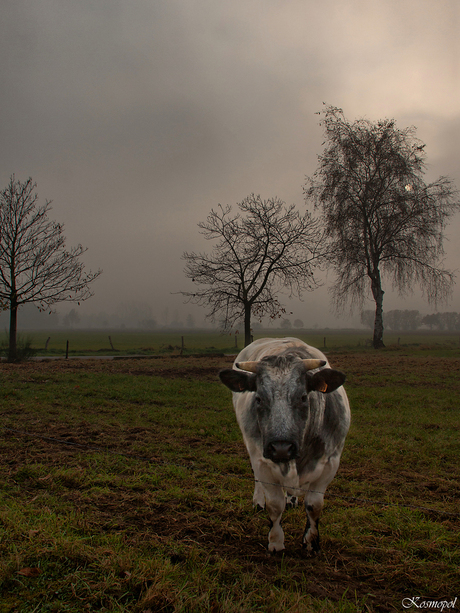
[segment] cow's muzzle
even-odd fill
[[[298,450],[296,444],[289,441],[280,440],[269,442],[264,451],[264,457],[271,460],[276,463],[281,463],[288,462],[296,458]]]

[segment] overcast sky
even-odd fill
[[[52,218],[64,223],[68,247],[80,243],[89,249],[83,258],[88,269],[105,271],[94,285],[95,296],[80,308],[85,311],[114,310],[119,303],[134,300],[150,303],[156,314],[166,306],[184,316],[203,312],[182,305],[182,297],[170,293],[192,287],[183,274],[182,251],[210,249],[196,227],[218,203],[235,204],[253,191],[265,198],[276,196],[304,211],[302,188],[306,176],[314,173],[323,140],[316,113],[324,102],[341,107],[349,120],[364,117],[373,120],[395,117],[398,127],[417,126],[417,135],[426,145],[429,181],[447,173],[460,188],[460,3],[456,0],[237,0],[1,0],[0,9],[0,183],[3,188],[13,172],[20,181],[33,176],[41,200],[53,200]],[[323,288],[290,305],[295,315],[308,325],[333,323],[327,291]],[[448,266],[460,269],[459,218],[449,226],[450,242],[446,244]],[[431,313],[431,307],[419,301],[419,292],[403,301],[387,293],[385,308],[416,308]],[[442,310],[460,310],[460,291],[457,285],[452,303]],[[58,310],[66,313],[72,305],[65,305]]]

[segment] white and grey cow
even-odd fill
[[[281,525],[281,516],[287,505],[296,505],[299,493],[305,492],[304,500],[307,516],[307,523],[302,540],[303,547],[311,554],[319,551],[319,519],[324,503],[324,492],[336,474],[350,422],[350,408],[344,387],[345,376],[342,372],[331,369],[323,353],[295,338],[272,339],[266,338],[255,341],[240,352],[231,369],[222,370],[219,374],[220,379],[233,393],[233,404],[249,455],[255,479],[253,506],[267,509],[271,521],[268,548],[271,552],[284,550],[284,535]]]

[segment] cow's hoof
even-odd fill
[[[307,550],[307,548],[302,547],[301,554],[301,558],[308,559],[312,559],[317,558],[320,554],[320,552],[310,551],[312,550]]]
[[[280,556],[284,554],[285,550],[284,544],[283,546],[279,546],[269,545],[268,547],[268,551],[270,555],[275,556]]]
[[[302,546],[302,553],[304,557],[311,558],[318,556],[321,552],[320,548],[319,543],[315,542],[311,543],[303,543]]]
[[[259,513],[263,511],[264,511],[264,506],[262,506],[258,503],[254,503],[256,504],[253,504],[253,509],[255,513]]]

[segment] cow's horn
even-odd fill
[[[256,361],[248,361],[244,362],[236,363],[237,368],[249,372],[256,373],[257,371],[258,362]]]
[[[324,366],[326,363],[326,361],[318,359],[303,359],[302,362],[304,363],[306,370],[311,370]]]

